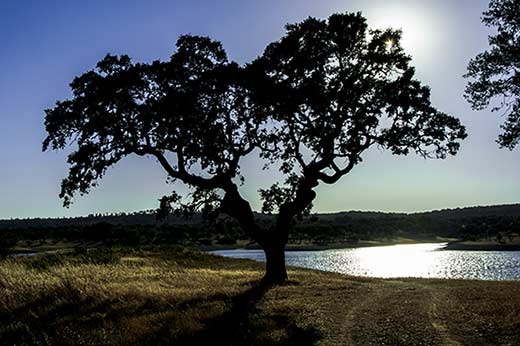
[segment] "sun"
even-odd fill
[[[393,46],[394,48],[395,42],[393,39],[387,39],[385,42],[385,46],[387,50],[388,51],[392,50]]]
[[[383,29],[391,28],[402,31],[402,36],[399,41],[405,52],[410,55],[415,59],[426,59],[433,54],[439,43],[439,39],[442,29],[438,27],[439,21],[436,20],[434,14],[419,8],[407,7],[400,8],[386,7],[377,7],[367,12],[367,16],[370,27],[374,29]],[[388,39],[385,43],[386,49],[391,49],[397,42],[392,39]]]

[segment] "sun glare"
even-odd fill
[[[395,43],[396,42],[392,39],[388,39],[387,41],[386,39],[385,45],[387,50],[389,51],[394,47]]]
[[[410,8],[378,8],[367,12],[370,27],[377,29],[383,29],[390,28],[402,30],[402,37],[400,42],[406,53],[410,54],[415,59],[424,59],[433,54],[437,44],[440,28],[437,28],[432,14],[425,10]],[[389,39],[386,43],[386,48],[390,49],[396,44],[394,40]]]

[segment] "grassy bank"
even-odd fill
[[[453,242],[454,238],[430,237],[414,238],[396,237],[395,238],[372,240],[361,240],[349,242],[345,241],[341,242],[334,242],[318,243],[310,241],[304,241],[297,243],[293,243],[289,242],[285,247],[286,251],[315,251],[335,249],[342,249],[383,246],[413,244],[430,243],[444,243]],[[233,245],[195,245],[196,248],[202,251],[225,250],[242,249],[255,250],[262,249],[258,244],[245,241],[241,241]]]
[[[448,243],[444,250],[459,250],[482,251],[520,251],[520,240],[516,240],[508,243],[501,243],[494,241],[480,240],[482,241],[453,241]]]
[[[0,262],[0,345],[169,345],[382,345],[520,345],[520,282],[484,282],[478,281],[399,279],[387,280],[349,277],[337,274],[291,268],[289,284],[266,291],[257,284],[262,275],[263,265],[255,262],[222,258],[177,248],[162,251],[134,250],[106,250],[80,251],[67,255],[43,255],[37,258],[18,258]]]

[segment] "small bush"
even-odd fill
[[[60,254],[44,254],[40,255],[34,256],[27,260],[26,265],[28,268],[40,271],[44,271],[54,266],[60,265],[65,262],[65,257]]]
[[[0,260],[5,259],[7,256],[11,254],[11,249],[15,244],[16,242],[13,240],[0,237]]]
[[[234,245],[236,244],[236,240],[234,237],[227,235],[225,235],[223,236],[217,240],[217,243],[223,245]]]
[[[87,250],[82,254],[76,255],[78,260],[83,263],[92,264],[96,264],[100,265],[105,264],[115,264],[120,262],[121,256],[120,254],[116,252],[111,248],[97,248],[93,249]],[[82,251],[81,249],[76,251]]]

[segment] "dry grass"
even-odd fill
[[[211,345],[444,345],[520,345],[520,282],[486,282],[449,280],[388,280],[356,278],[308,270],[290,269],[290,283],[267,291],[257,284],[263,273],[263,264],[247,261],[226,259],[179,249],[164,251],[119,251],[101,256],[79,255],[16,259],[0,262],[0,345]]]
[[[263,267],[259,264],[240,261],[232,261],[209,255],[203,255],[177,249],[171,252],[153,253],[142,252],[121,257],[117,263],[107,264],[84,263],[71,256],[59,256],[59,260],[50,260],[50,265],[34,265],[42,259],[30,258],[0,262],[0,345],[45,345],[49,344],[88,345],[187,344],[193,344],[193,340],[206,341],[215,341],[214,336],[227,331],[229,340],[245,344],[271,344],[286,343],[298,327],[287,314],[284,320],[271,319],[251,305],[260,300],[263,293],[256,284],[262,275]]]

